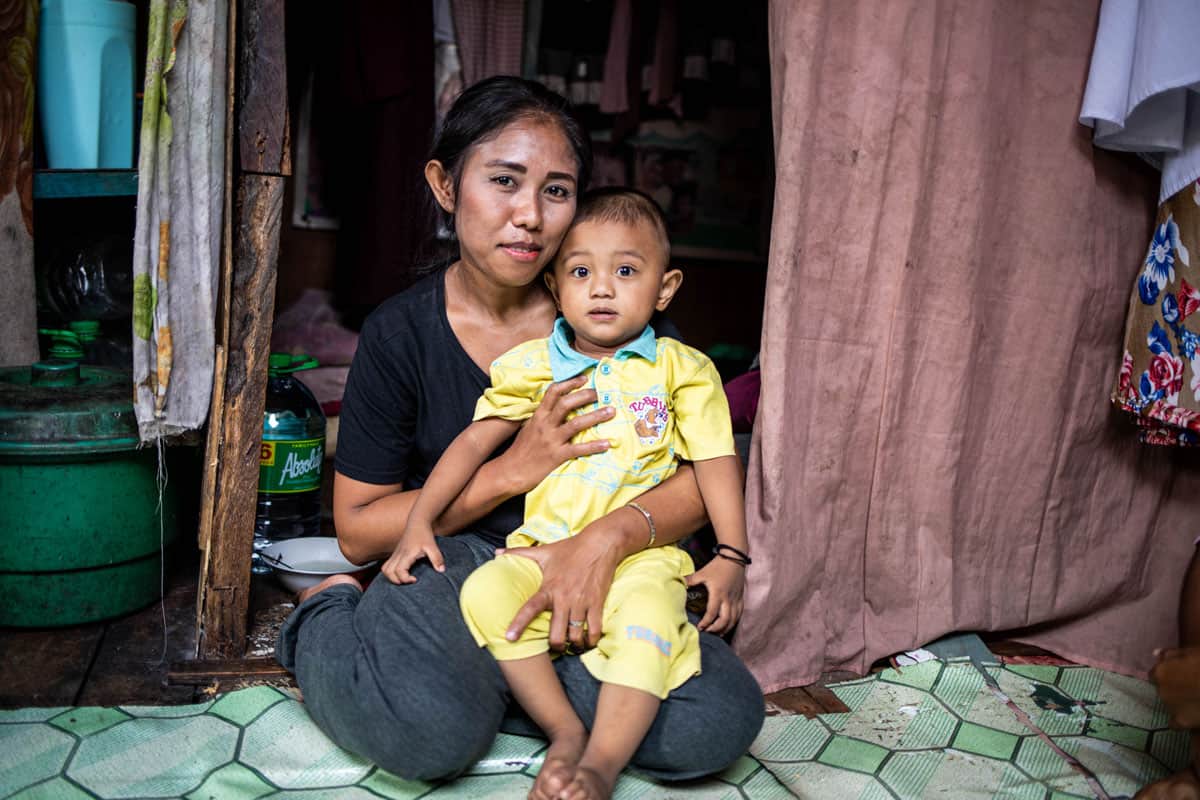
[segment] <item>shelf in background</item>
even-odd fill
[[[136,196],[138,186],[136,170],[36,170],[34,174],[33,195],[35,199],[58,199],[92,197]]]

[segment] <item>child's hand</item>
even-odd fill
[[[743,600],[745,581],[745,567],[731,560],[715,556],[704,568],[688,576],[686,580],[688,586],[705,585],[708,595],[707,608],[698,625],[699,630],[721,635],[731,630],[740,617],[744,607]]]
[[[417,579],[410,572],[412,565],[422,558],[427,558],[433,568],[439,572],[444,572],[444,561],[431,528],[420,528],[409,526],[405,531],[392,554],[381,568],[381,572],[393,583],[402,584],[414,583]]]

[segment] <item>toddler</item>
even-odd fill
[[[656,336],[648,323],[654,311],[666,309],[682,281],[681,272],[669,268],[669,245],[663,213],[650,198],[630,189],[602,189],[584,197],[546,280],[562,314],[549,338],[522,343],[491,365],[492,384],[477,404],[474,422],[452,442],[435,467],[410,513],[405,532],[382,572],[394,582],[412,582],[409,567],[437,549],[431,526],[495,449],[532,415],[549,385],[586,373],[600,404],[616,406],[615,418],[579,433],[577,439],[609,439],[609,450],[564,462],[526,496],[525,523],[507,538],[508,548],[554,542],[578,533],[590,522],[626,505],[647,517],[648,546],[620,563],[604,606],[601,638],[579,658],[602,685],[590,737],[567,699],[551,663],[548,641],[550,612],[542,612],[520,636],[505,636],[512,618],[541,585],[541,571],[534,560],[504,553],[475,571],[463,585],[460,606],[475,640],[494,655],[517,700],[552,743],[532,793],[538,797],[605,798],[652,724],[662,698],[701,670],[698,630],[687,619],[684,606],[688,584],[703,584],[710,592],[709,630],[719,633],[732,627],[741,613],[747,550],[740,464],[734,450],[729,411],[718,375],[707,356],[672,339]],[[690,557],[675,546],[655,546],[653,518],[635,502],[638,495],[669,477],[680,459],[692,462],[706,510],[717,534],[719,556],[694,576]],[[586,620],[568,620],[571,628],[585,628]]]

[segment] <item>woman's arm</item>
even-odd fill
[[[549,640],[552,648],[561,650],[567,641],[579,648],[594,646],[601,636],[603,607],[617,566],[625,558],[649,546],[650,527],[646,519],[637,509],[622,507],[591,523],[576,536],[555,543],[507,551],[536,560],[544,573],[540,589],[517,613],[505,635],[514,640],[537,615],[546,610],[552,613]],[[671,544],[694,532],[706,522],[704,507],[692,467],[683,463],[672,477],[637,498],[636,503],[650,513],[655,527],[655,546]],[[568,620],[587,620],[587,628],[567,627]]]
[[[578,432],[611,418],[615,410],[608,406],[567,420],[572,411],[596,401],[595,390],[578,390],[587,382],[583,376],[550,386],[537,410],[521,429],[510,448],[502,455],[484,464],[434,524],[435,534],[444,535],[456,532],[487,514],[507,499],[528,492],[560,464],[571,458],[604,451],[609,445],[603,440],[572,444],[571,440]],[[334,475],[334,520],[341,551],[351,562],[362,563],[390,555],[402,534],[419,490],[404,490],[401,484],[370,484],[339,474]]]

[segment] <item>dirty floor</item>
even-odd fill
[[[1123,797],[1185,763],[1187,744],[1182,734],[1166,730],[1166,715],[1148,683],[1081,666],[974,664],[967,660],[931,661],[827,687],[849,710],[812,716],[784,713],[769,717],[749,754],[717,777],[680,786],[659,784],[627,772],[618,784],[617,798],[1036,798]],[[401,780],[334,746],[312,723],[302,705],[286,690],[258,685],[189,706],[26,708],[0,712],[0,797],[33,798],[440,798],[524,798],[540,765],[544,741],[501,734],[488,756],[457,782],[436,784]]]

